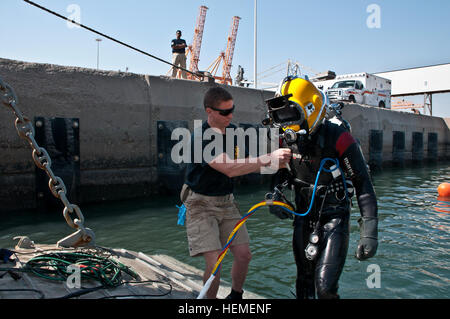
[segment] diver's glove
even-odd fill
[[[269,208],[269,212],[274,215],[281,219],[286,219],[288,218],[293,219],[293,215],[284,210],[281,206],[275,205],[270,205]],[[271,194],[271,200],[285,202],[282,198],[281,194],[278,192],[273,193],[275,194]],[[268,199],[267,196],[266,194],[266,199]]]
[[[376,252],[378,244],[378,217],[362,217],[357,220],[360,226],[360,239],[356,251],[356,258],[360,260],[364,260],[374,256]]]

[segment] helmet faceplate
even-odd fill
[[[316,88],[312,82],[302,78],[295,78],[291,79],[287,79],[282,85],[280,91],[278,94],[282,96],[291,95],[288,99],[303,115],[297,124],[290,122],[289,125],[292,128],[296,126],[301,127],[307,130],[309,134],[313,134],[325,116],[326,112],[327,99],[323,92]]]

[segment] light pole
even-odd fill
[[[257,0],[255,0],[254,3],[254,87],[256,90],[257,86]]]
[[[101,43],[102,39],[98,38],[94,40],[98,41],[97,42],[97,71],[99,68],[99,49],[100,41]]]

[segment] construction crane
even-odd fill
[[[230,30],[230,32],[227,43],[227,48],[225,54],[223,68],[223,73],[222,75],[223,79],[223,83],[228,83],[228,81],[230,86],[232,83],[231,75],[230,75],[236,40],[240,17],[236,16],[234,16],[232,20],[232,24]]]
[[[189,69],[191,72],[198,73],[198,65],[201,47],[204,28],[206,16],[206,12],[209,8],[205,6],[200,6],[195,29],[194,34],[193,42],[189,48],[190,53],[190,64]],[[198,79],[191,74],[189,74],[188,78],[193,79]]]
[[[230,74],[231,70],[235,46],[239,24],[241,18],[235,15],[232,19],[232,23],[227,40],[227,47],[225,52],[221,52],[219,55],[207,69],[208,71],[217,81],[219,83],[231,85],[232,83],[232,79]],[[222,61],[222,76],[215,76],[219,68]]]

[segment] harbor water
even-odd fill
[[[353,256],[360,235],[357,220],[359,211],[355,198],[352,212],[350,244],[344,270],[339,283],[340,298],[450,298],[450,201],[438,200],[437,189],[440,183],[450,182],[450,164],[446,162],[422,167],[385,169],[372,175],[378,199],[379,211],[379,247],[376,256],[366,261],[359,261]],[[95,231],[98,245],[115,248],[124,248],[148,254],[165,254],[198,268],[203,269],[203,259],[189,257],[184,226],[177,225],[177,210],[175,206],[180,204],[177,196],[159,196],[154,198],[82,206],[86,226]],[[245,288],[268,298],[294,298],[296,271],[291,245],[292,231],[292,221],[279,219],[269,213],[267,208],[261,208],[246,223],[251,239],[252,259]],[[32,211],[15,213],[1,213],[0,218],[0,248],[14,248],[13,236],[26,235],[37,243],[54,243],[72,231],[66,224],[61,211],[49,212],[45,214]],[[238,186],[235,195],[243,214],[254,204],[261,201],[268,190],[267,186]],[[230,252],[225,258],[222,268],[222,279],[230,282],[231,256]]]

